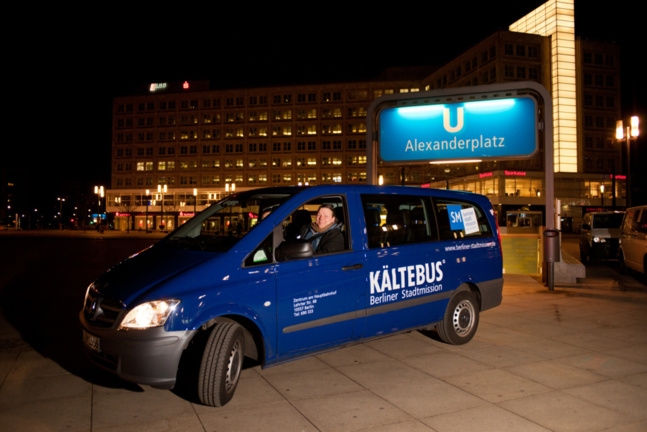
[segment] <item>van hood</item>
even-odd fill
[[[126,307],[135,299],[161,283],[207,261],[216,259],[224,254],[218,253],[176,249],[159,243],[133,255],[109,269],[97,278],[93,284],[95,289],[105,296],[122,302]]]

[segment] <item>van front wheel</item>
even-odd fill
[[[244,356],[244,338],[243,329],[236,323],[225,322],[214,325],[203,352],[198,379],[198,396],[201,403],[211,406],[223,406],[232,399],[240,377]]]
[[[444,342],[456,345],[464,344],[470,341],[476,332],[479,320],[479,307],[472,292],[468,291],[461,291],[452,297],[449,303],[443,320],[437,326],[437,331],[439,336]]]

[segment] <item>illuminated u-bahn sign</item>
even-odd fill
[[[379,164],[404,166],[415,164],[478,161],[486,159],[522,159],[532,157],[542,148],[544,156],[546,215],[554,215],[554,193],[553,106],[550,94],[546,88],[538,83],[529,81],[433,90],[419,93],[405,93],[385,95],[373,101],[367,111],[367,183],[378,184],[378,168]],[[554,225],[553,217],[548,217],[547,228],[552,229]]]
[[[537,123],[537,103],[534,98],[525,96],[442,104],[428,104],[388,107],[381,109],[378,115],[379,130],[378,155],[382,163],[389,163],[496,159],[512,157],[523,158],[532,156],[538,150]]]

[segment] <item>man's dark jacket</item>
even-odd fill
[[[307,240],[312,240],[316,237],[320,237],[318,245],[315,251],[315,254],[323,254],[345,250],[345,243],[343,234],[337,225],[320,234],[315,233],[315,234]],[[311,227],[305,226],[301,232],[308,232],[305,230],[310,230]],[[300,237],[304,239],[304,236]]]

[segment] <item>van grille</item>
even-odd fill
[[[109,328],[113,326],[124,307],[123,303],[117,300],[105,297],[92,286],[88,291],[84,306],[84,314],[86,321],[96,327]]]

